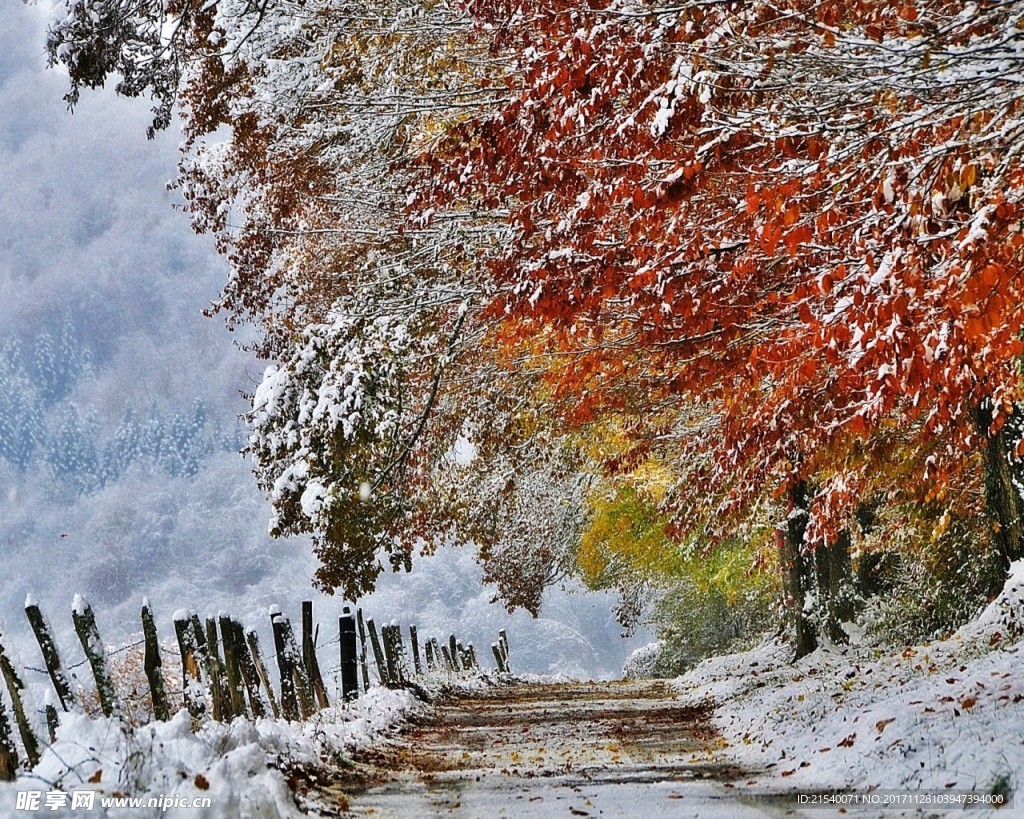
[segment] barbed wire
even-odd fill
[[[152,694],[132,684],[120,690],[118,696],[130,712],[138,716],[140,704],[150,701]],[[360,640],[363,649],[355,661],[362,666],[364,675],[372,668],[378,678],[382,679],[387,670],[380,667],[374,655],[368,655],[366,634]],[[313,634],[314,652],[342,644],[341,632],[330,638],[320,638],[321,629],[318,625]],[[146,645],[144,637],[113,648],[105,648],[106,658],[114,658]],[[165,691],[169,697],[180,702],[184,698],[185,686],[176,682],[172,674],[165,678]],[[403,642],[400,647],[396,646],[399,652],[395,659],[397,664],[401,666],[403,676],[411,675],[410,652]],[[178,644],[169,640],[159,646],[161,656],[181,660],[182,653]],[[334,663],[321,674],[326,678],[333,680],[335,689],[340,692],[341,663]],[[72,672],[90,663],[89,657],[85,657],[64,667],[65,671]],[[24,671],[49,676],[49,670],[37,666],[25,665]],[[80,691],[89,691],[88,686],[83,685],[76,674],[70,675]],[[270,654],[260,656],[266,662],[278,659],[280,653],[276,651]],[[45,708],[33,708],[40,716],[47,713]],[[255,633],[255,629],[244,628],[246,634]],[[207,653],[209,644],[204,641],[203,646]],[[426,643],[432,641],[428,636]]]

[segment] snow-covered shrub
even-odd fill
[[[774,596],[770,584],[754,581],[742,587],[733,588],[717,583],[702,585],[690,579],[681,579],[655,603],[652,621],[657,626],[661,649],[652,667],[652,677],[674,677],[707,658],[748,648],[778,624],[774,615]]]
[[[649,679],[657,676],[656,667],[664,645],[661,641],[654,641],[638,648],[630,654],[623,666],[623,677],[629,679]]]
[[[947,636],[973,617],[1001,587],[1005,578],[1000,556],[993,544],[974,537],[958,537],[954,533],[937,539],[926,552],[908,551],[892,564],[890,590],[867,600],[860,619],[868,635],[885,644],[894,646],[911,645],[934,638]]]

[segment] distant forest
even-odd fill
[[[225,427],[221,422],[210,419],[202,402],[197,399],[191,407],[166,410],[153,405],[143,410],[126,401],[118,427],[105,435],[93,411],[82,411],[74,399],[78,386],[95,378],[94,355],[81,341],[71,320],[66,320],[56,335],[44,331],[27,340],[7,339],[0,348],[0,456],[20,471],[46,474],[58,490],[82,494],[92,492],[120,479],[133,464],[146,461],[174,477],[195,475],[206,458],[219,451],[237,451],[244,445],[241,424]]]

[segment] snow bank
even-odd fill
[[[193,735],[188,713],[182,709],[170,721],[133,728],[113,718],[91,719],[81,712],[64,714],[55,742],[47,747],[37,767],[16,782],[0,785],[0,816],[15,813],[18,791],[50,791],[96,790],[96,807],[89,815],[118,817],[187,817],[194,819],[301,817],[281,768],[296,764],[317,764],[324,758],[371,746],[423,706],[408,692],[377,687],[358,700],[326,709],[305,723],[265,720],[210,723]],[[100,797],[122,795],[137,797],[172,797],[211,798],[210,808],[100,808]],[[47,816],[81,816],[82,809],[47,810],[43,804]]]
[[[710,659],[674,682],[692,703],[708,702],[715,707],[714,719],[729,745],[728,753],[755,770],[763,770],[749,787],[774,792],[793,789],[959,789],[1020,794],[1024,791],[1024,675],[1020,674],[1024,612],[1024,563],[1015,563],[1002,593],[982,614],[947,640],[911,647],[889,656],[863,646],[821,649],[793,664],[791,646],[773,643],[749,652]]]

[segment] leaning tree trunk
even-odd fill
[[[993,418],[991,407],[987,401],[974,410],[975,423],[984,443],[984,478],[986,505],[992,520],[995,541],[999,549],[1004,569],[1008,569],[1011,562],[1024,557],[1024,501],[1014,484],[1008,455],[1010,446],[1004,425],[994,434],[988,434]]]
[[[797,660],[813,652],[817,647],[813,612],[807,610],[808,592],[813,580],[813,562],[804,553],[804,534],[807,522],[807,488],[805,482],[799,481],[789,490],[789,512],[786,522],[778,531],[778,539],[783,585],[794,629]]]

